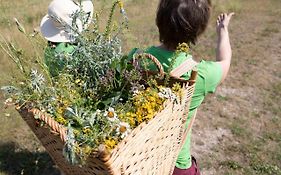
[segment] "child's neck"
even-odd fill
[[[164,44],[161,44],[158,46],[157,47],[162,49],[168,51],[174,52],[176,50],[173,48],[169,47]]]

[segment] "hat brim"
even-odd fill
[[[58,28],[54,26],[54,24],[52,20],[49,16],[50,15],[46,15],[46,17],[45,15],[41,21],[40,28],[40,29],[43,36],[45,38],[49,41],[54,42],[69,42],[71,41],[70,36],[67,32],[62,29],[58,29]]]

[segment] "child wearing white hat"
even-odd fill
[[[91,0],[82,0],[80,5],[72,0],[53,0],[48,7],[48,14],[45,16],[43,18],[40,25],[41,32],[44,38],[47,39],[49,44],[45,51],[45,63],[47,66],[51,75],[55,76],[64,68],[65,60],[56,58],[56,55],[61,54],[71,54],[75,49],[75,37],[81,32],[86,29],[91,22],[93,14],[93,5]],[[82,11],[83,15],[79,16],[74,20],[73,16]]]

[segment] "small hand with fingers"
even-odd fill
[[[231,18],[234,14],[233,12],[228,14],[227,13],[223,13],[219,15],[216,22],[217,24],[217,32],[219,33],[221,29],[227,29]]]

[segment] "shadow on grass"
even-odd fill
[[[10,143],[0,143],[0,172],[5,173],[8,175],[60,175],[60,173],[58,169],[57,169],[49,156],[46,152],[30,152],[29,150],[23,149],[19,147],[14,143],[12,142],[8,142]]]

